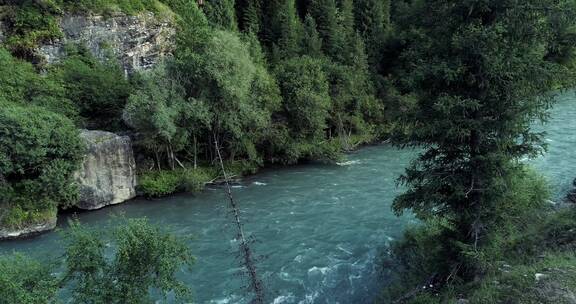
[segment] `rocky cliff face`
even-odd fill
[[[118,15],[114,16],[80,15],[66,15],[60,18],[60,26],[64,38],[41,45],[37,51],[40,56],[44,58],[47,63],[56,63],[65,57],[65,45],[70,44],[81,44],[86,46],[95,57],[103,60],[112,56],[119,60],[126,74],[151,68],[164,57],[171,54],[175,46],[175,28],[170,20],[155,17],[153,13],[147,12],[136,16]],[[0,22],[0,44],[6,39],[6,32],[5,25]]]
[[[76,174],[76,178],[80,186],[80,200],[77,206],[82,209],[92,210],[101,208],[108,205],[118,204],[135,197],[136,174],[134,157],[130,138],[103,131],[88,131],[86,130],[81,132],[81,136],[88,146],[88,151],[81,168]]]
[[[150,68],[162,58],[168,55],[173,51],[174,43],[175,29],[169,21],[157,19],[153,13],[143,13],[136,16],[119,15],[110,17],[98,16],[89,16],[69,15],[61,17],[60,24],[64,39],[40,46],[39,53],[50,63],[59,62],[65,55],[64,48],[68,43],[86,45],[95,57],[103,59],[111,54],[119,60],[126,73]]]

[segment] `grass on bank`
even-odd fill
[[[204,189],[206,184],[217,180],[224,179],[220,169],[215,166],[204,165],[197,168],[179,168],[172,170],[151,170],[140,172],[138,179],[138,187],[145,197],[152,198],[157,198],[176,193],[186,192],[193,193],[199,192]],[[225,163],[226,172],[229,177],[234,178],[255,174],[259,168],[257,163],[246,161],[234,161]]]
[[[17,229],[25,227],[36,224],[46,223],[57,216],[57,207],[50,207],[44,210],[38,209],[25,209],[18,205],[14,205],[12,206],[0,206],[0,227],[11,229]]]

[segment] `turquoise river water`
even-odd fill
[[[234,186],[234,195],[240,203],[246,231],[255,237],[254,250],[261,257],[258,266],[269,294],[269,303],[371,303],[381,288],[376,258],[381,250],[385,250],[391,241],[399,237],[407,225],[414,221],[408,216],[397,218],[390,210],[393,198],[401,191],[394,182],[416,153],[384,145],[364,148],[348,156],[348,161],[340,165],[310,164],[278,169],[268,169]],[[194,236],[188,242],[197,260],[192,272],[179,274],[194,289],[196,303],[247,303],[247,297],[242,288],[244,284],[234,253],[237,248],[223,189],[215,187],[196,195],[181,195],[154,201],[139,199],[120,205],[78,215],[82,223],[97,229],[108,229],[116,223],[114,215],[123,214],[127,217],[147,217],[152,221],[166,226],[171,232],[184,236]],[[548,124],[535,127],[547,131],[549,151],[544,157],[529,161],[548,177],[558,198],[570,188],[572,179],[576,177],[576,93],[569,92],[561,95]],[[60,233],[52,232],[31,239],[0,243],[0,253],[18,251],[42,258],[57,258],[63,253]],[[68,216],[61,216],[58,227],[65,230]]]

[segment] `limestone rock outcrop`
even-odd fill
[[[39,53],[44,56],[47,63],[59,62],[65,55],[65,44],[84,44],[96,58],[104,59],[111,54],[118,59],[126,73],[149,69],[164,57],[173,52],[174,44],[175,29],[169,21],[158,18],[152,13],[147,12],[135,16],[119,15],[109,17],[103,16],[66,15],[61,18],[60,25],[63,35],[62,39],[40,46]]]
[[[112,16],[67,14],[59,17],[59,25],[63,38],[41,44],[37,50],[37,54],[49,64],[58,62],[64,58],[66,54],[65,49],[66,45],[75,44],[85,45],[96,58],[103,60],[113,57],[118,60],[126,74],[151,68],[163,58],[171,55],[175,47],[176,28],[173,21],[168,17],[160,17],[148,11],[137,15],[129,15],[118,13]],[[0,21],[0,43],[7,39],[7,32],[6,25]]]
[[[136,196],[136,167],[130,138],[126,136],[119,136],[113,133],[101,131],[94,131],[82,130],[81,135],[82,139],[86,142],[88,150],[81,167],[75,176],[80,188],[80,200],[76,206],[81,209],[92,210],[101,208],[110,205],[118,204],[133,198]]]

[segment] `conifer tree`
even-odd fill
[[[300,49],[302,34],[302,24],[297,14],[294,0],[283,0],[282,6],[280,8],[276,13],[274,23],[277,29],[277,39],[275,43],[280,51],[282,58],[289,58],[298,55]]]
[[[316,21],[318,29],[318,31],[323,42],[323,52],[333,58],[337,58],[341,53],[341,47],[339,36],[339,29],[337,13],[337,8],[335,0],[313,0],[310,5],[310,12]]]
[[[317,58],[322,56],[322,41],[317,30],[317,26],[315,21],[313,17],[309,14],[305,16],[304,27],[304,32],[302,42],[302,54]]]
[[[261,16],[261,2],[258,0],[250,0],[247,5],[243,21],[244,23],[245,31],[250,32],[257,34],[260,30]]]
[[[406,118],[405,136],[399,136],[401,145],[423,148],[423,152],[399,180],[409,188],[394,201],[394,210],[399,213],[409,208],[422,220],[442,220],[447,228],[442,235],[443,257],[451,266],[439,275],[444,278],[458,276],[465,280],[470,280],[482,273],[479,262],[483,246],[488,243],[490,230],[502,223],[498,221],[506,211],[498,207],[512,175],[519,170],[521,158],[538,154],[543,148],[542,134],[533,132],[529,127],[533,120],[544,116],[552,101],[551,88],[564,74],[564,68],[553,62],[545,60],[546,46],[550,39],[546,21],[549,13],[556,10],[556,0],[502,0],[468,1],[431,0],[420,3],[420,7],[413,12],[418,21],[419,37],[405,53],[407,67],[410,71],[412,88],[419,96],[418,106]]]
[[[341,3],[338,16],[339,21],[337,31],[334,35],[337,35],[337,40],[341,51],[336,59],[343,63],[347,65],[352,65],[355,63],[351,61],[352,57],[352,54],[354,50],[356,41],[356,36],[354,22],[353,4],[353,0],[341,0]]]
[[[356,27],[368,45],[368,53],[371,65],[376,68],[386,36],[386,32],[390,29],[390,0],[355,0],[355,11]]]
[[[208,20],[212,25],[222,29],[234,31],[238,29],[236,18],[235,7],[235,0],[206,0],[204,7],[204,11],[206,15]]]

